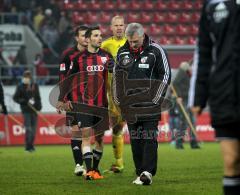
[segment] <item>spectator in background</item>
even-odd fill
[[[57,42],[59,36],[55,23],[52,21],[47,21],[45,25],[43,26],[42,31],[42,36],[45,42],[52,48],[53,48],[56,43],[56,40]]]
[[[38,85],[35,83],[33,81],[31,72],[27,70],[27,71],[24,72],[23,76],[22,81],[17,87],[15,92],[13,96],[14,101],[20,104],[21,109],[24,119],[24,124],[26,132],[25,135],[25,150],[29,152],[31,152],[35,151],[34,143],[37,125],[37,114],[34,110],[40,111],[42,107],[40,95]]]
[[[43,21],[45,16],[44,17],[43,11],[41,6],[40,5],[37,9],[37,12],[33,19],[34,27],[35,31],[38,32],[40,31],[40,26],[42,22]]]
[[[174,87],[176,91],[178,96],[176,100],[177,108],[179,111],[179,121],[178,119],[179,124],[177,130],[179,130],[176,134],[176,148],[179,149],[183,149],[183,138],[188,127],[188,123],[179,105],[181,103],[186,111],[194,127],[195,125],[195,119],[190,109],[187,104],[188,104],[188,95],[190,83],[191,71],[190,62],[182,62],[176,74],[176,76],[173,82],[173,87]],[[189,127],[190,145],[192,149],[198,149],[200,148],[197,142],[196,136],[194,135],[192,131]]]
[[[21,45],[18,51],[16,56],[13,61],[12,75],[14,78],[14,81],[16,81],[15,78],[16,78],[20,77],[23,73],[26,67],[27,63],[27,59],[26,52],[25,47],[26,49],[25,45]]]
[[[69,13],[65,11],[61,11],[61,17],[58,24],[58,29],[60,36],[67,30],[68,30],[69,26],[71,29],[71,22],[69,17]]]
[[[36,67],[37,83],[40,85],[44,85],[48,82],[49,78],[48,79],[49,74],[49,70],[45,67],[45,63],[44,62],[41,54],[36,54],[36,56],[34,61],[35,69]]]
[[[4,98],[4,94],[2,82],[0,80],[0,113],[2,113],[6,115],[8,114],[6,104],[5,106]]]

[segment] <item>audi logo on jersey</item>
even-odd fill
[[[96,72],[103,71],[104,70],[104,66],[102,65],[93,65],[91,66],[87,66],[87,71],[90,72],[95,72],[98,71]]]

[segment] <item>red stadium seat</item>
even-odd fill
[[[124,11],[129,9],[129,4],[128,3],[130,2],[126,2],[124,1],[118,0],[116,6],[116,8],[120,10],[124,10]]]
[[[75,6],[75,9],[82,10],[87,10],[88,9],[88,5],[87,2],[85,2],[81,0],[79,0]]]
[[[191,22],[191,17],[189,13],[181,13],[179,17],[179,21],[182,23],[187,23]]]
[[[200,13],[198,12],[194,12],[193,14],[192,12],[191,20],[192,22],[197,23],[199,22],[200,18]]]
[[[129,12],[127,16],[127,23],[138,22],[139,22],[139,14],[136,12]]]
[[[155,7],[154,1],[148,0],[146,0],[143,2],[142,9],[147,10],[153,10]]]
[[[101,10],[101,3],[99,1],[95,0],[91,0],[91,1],[88,6],[89,9],[96,10]]]
[[[102,33],[104,37],[110,36],[111,35],[111,31],[109,27],[109,25],[101,25],[100,28]]]
[[[168,24],[167,24],[163,26],[163,33],[167,35],[171,35],[175,34],[175,28],[172,26]]]
[[[129,5],[128,9],[137,11],[138,10],[143,9],[142,4],[142,2],[137,0],[131,0],[129,4]]]
[[[188,27],[185,25],[180,24],[176,26],[176,33],[179,35],[188,35],[189,34]]]
[[[112,16],[110,12],[101,12],[99,16],[99,22],[102,23],[108,23],[109,24],[111,20]]]
[[[155,9],[160,10],[167,10],[168,9],[167,4],[165,1],[162,1],[161,0],[157,1],[157,3],[155,5]]]
[[[174,36],[173,43],[174,44],[178,45],[182,45],[186,44],[185,39],[181,37],[177,36],[175,38]]]
[[[97,24],[99,22],[99,18],[98,14],[95,13],[97,12],[88,12],[87,15],[86,19],[86,23],[92,25],[93,24]]]
[[[198,10],[201,10],[202,6],[202,2],[199,0],[194,3],[194,8]]]
[[[156,23],[164,23],[166,18],[166,14],[164,13],[162,13],[154,12],[153,18],[153,22]]]
[[[196,37],[193,37],[191,36],[187,38],[187,40],[186,44],[193,45],[197,44],[196,43]]]
[[[191,26],[190,24],[189,30],[189,34],[192,35],[197,35],[198,33],[198,25],[192,24]]]
[[[177,10],[181,9],[181,2],[180,1],[173,0],[169,1],[168,6],[167,5],[168,9],[177,11]]]
[[[83,14],[79,12],[75,11],[74,13],[73,11],[72,17],[72,21],[75,25],[79,24],[83,24],[86,23],[86,19],[85,14]]]
[[[171,45],[173,42],[173,38],[171,37],[162,36],[160,39],[159,43],[162,45]]]
[[[148,12],[141,12],[140,17],[140,23],[152,23],[152,14]]]
[[[155,24],[151,24],[149,27],[149,33],[153,36],[160,35],[162,31],[161,32],[161,27],[160,26]]]
[[[178,14],[173,12],[168,12],[166,16],[166,17],[165,21],[169,23],[177,23],[178,21]]]
[[[63,8],[65,10],[73,10],[74,8],[74,3],[68,1],[64,1]]]
[[[113,10],[117,7],[116,6],[115,2],[110,0],[105,0],[107,1],[104,1],[102,6],[102,10]]]
[[[186,0],[182,2],[182,4],[181,8],[185,10],[190,10],[194,9],[193,4],[191,1]]]

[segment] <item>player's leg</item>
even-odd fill
[[[30,152],[31,150],[31,146],[32,148],[31,143],[31,116],[30,118],[31,113],[23,113],[24,121],[25,133],[25,150]]]
[[[227,195],[235,195],[239,194],[240,190],[240,140],[232,140],[228,139],[230,140],[222,140],[220,143],[222,154],[224,162],[224,177],[223,181],[224,189],[224,194]]]
[[[80,134],[80,130],[77,124],[78,119],[76,114],[72,113],[67,113],[66,120],[67,125],[72,126],[72,131],[71,148],[75,164],[74,174],[78,176],[80,176],[84,174],[85,172],[85,170],[83,166],[83,161],[81,145],[82,145],[82,140]]]
[[[118,118],[111,118],[112,121],[116,120],[116,122],[112,124],[117,124],[112,127],[113,132],[112,139],[112,144],[115,161],[115,162],[112,166],[110,170],[116,173],[119,172],[123,171],[124,167],[123,162],[123,149],[124,145],[123,128],[124,122],[122,121]]]
[[[98,130],[97,132],[95,129],[94,133],[95,131],[95,148],[93,150],[93,169],[94,173],[93,175],[93,179],[103,179],[103,177],[100,172],[99,169],[99,164],[101,160],[103,153],[103,141],[104,131]]]
[[[81,128],[82,136],[82,147],[83,159],[85,163],[87,171],[86,169],[86,173],[87,172],[85,176],[86,180],[89,180],[93,179],[92,176],[92,161],[93,155],[91,149],[91,141],[92,131],[93,131],[91,127],[84,127],[86,128]]]

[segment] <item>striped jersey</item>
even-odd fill
[[[108,106],[107,95],[107,83],[108,73],[114,65],[114,61],[111,55],[107,52],[101,49],[96,53],[91,53],[86,50],[80,54],[76,55],[73,61],[73,63],[70,67],[68,74],[68,76],[72,76],[77,79],[73,79],[72,98],[73,102],[77,102],[86,104],[90,106],[106,107]]]

